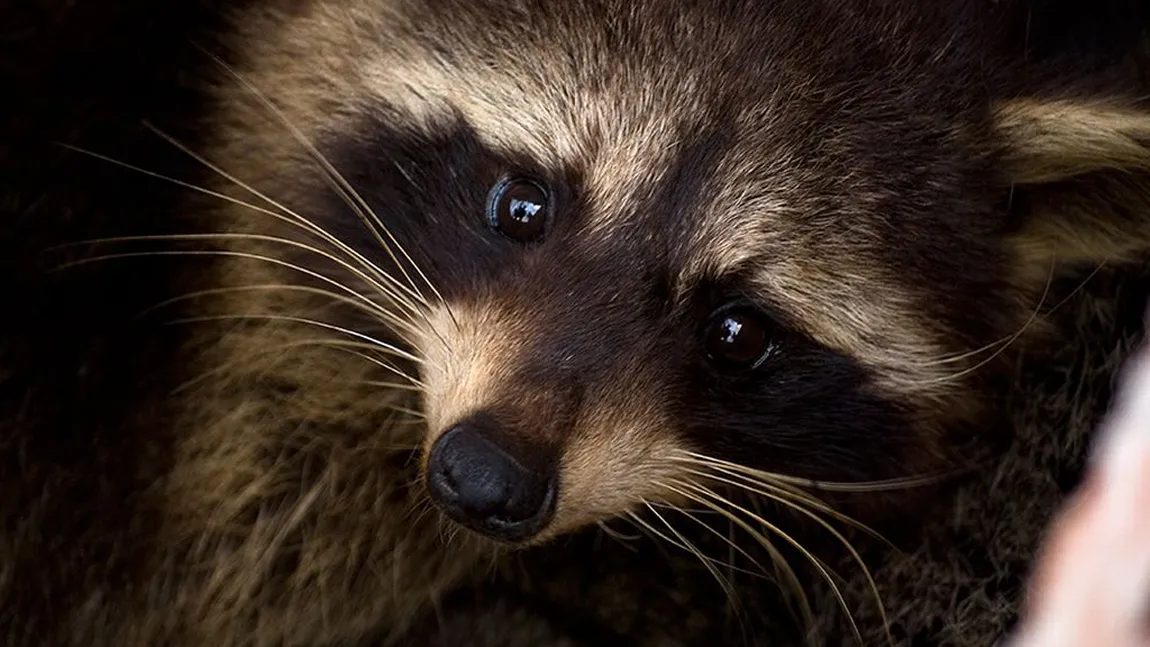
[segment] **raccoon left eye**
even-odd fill
[[[760,365],[770,353],[773,347],[771,329],[768,318],[752,307],[727,308],[713,316],[705,328],[703,341],[705,350],[712,361],[724,368],[731,369],[753,369]]]
[[[519,177],[509,177],[502,180],[492,188],[488,200],[488,221],[492,227],[510,239],[525,243],[537,240],[544,235],[549,213],[549,194],[540,183],[530,179]]]

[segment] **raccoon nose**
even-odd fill
[[[529,469],[490,439],[481,426],[467,423],[453,427],[437,440],[430,453],[426,479],[431,496],[450,517],[462,525],[497,540],[513,542],[525,540],[538,533],[553,514],[556,483],[553,474],[543,474]]]

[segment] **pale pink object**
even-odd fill
[[[1112,408],[1098,431],[1096,448],[1090,458],[1085,480],[1050,528],[1046,544],[1039,555],[1024,606],[1017,634],[1005,643],[1010,647],[1150,647],[1150,348],[1145,347],[1132,358],[1123,372]]]

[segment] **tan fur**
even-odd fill
[[[425,359],[423,408],[427,412],[423,462],[434,443],[451,425],[505,397],[511,418],[526,421],[536,442],[558,433],[568,437],[559,464],[560,489],[555,518],[532,543],[543,543],[557,536],[629,512],[645,501],[669,502],[683,499],[667,487],[683,476],[676,460],[692,448],[666,431],[671,421],[663,419],[662,396],[656,383],[648,383],[646,390],[634,381],[649,381],[639,366],[630,378],[621,376],[621,381],[632,382],[632,388],[607,390],[587,397],[591,404],[571,429],[561,426],[556,396],[531,384],[520,384],[513,379],[519,350],[547,331],[531,326],[532,318],[521,313],[493,310],[473,311],[461,304],[433,309],[427,328],[436,331],[423,337],[420,356]]]
[[[425,538],[434,534],[435,515],[419,516],[419,501],[402,502],[372,518],[396,520],[394,525],[339,535],[378,538],[362,547],[364,567],[403,584],[362,596],[344,590],[336,607],[272,577],[265,565],[294,530],[300,558],[293,582],[308,575],[338,583],[358,551],[324,552],[341,521],[323,514],[338,498],[340,511],[348,509],[347,487],[389,488],[343,455],[406,445],[428,448],[447,424],[488,403],[516,362],[516,347],[538,334],[523,313],[450,304],[456,321],[434,307],[421,329],[424,425],[397,426],[377,418],[381,403],[395,394],[347,387],[337,376],[364,379],[377,368],[321,347],[277,356],[274,345],[291,339],[338,336],[327,332],[254,321],[226,334],[209,363],[228,363],[264,347],[273,358],[234,370],[213,388],[236,391],[235,410],[210,412],[213,419],[193,422],[213,431],[191,437],[164,492],[167,542],[205,544],[216,553],[203,577],[212,584],[189,605],[221,640],[240,622],[260,622],[270,634],[299,640],[334,637],[385,618],[395,624],[467,572],[469,561]],[[243,44],[239,74],[278,106],[287,121],[312,142],[345,130],[378,101],[420,130],[433,133],[455,109],[495,151],[526,152],[545,163],[584,165],[592,171],[583,181],[597,217],[586,224],[582,244],[592,248],[611,236],[618,220],[649,190],[666,152],[676,144],[674,122],[656,107],[673,103],[690,114],[691,74],[671,80],[624,76],[626,91],[609,83],[593,99],[565,85],[562,76],[534,79],[508,58],[497,68],[448,64],[400,39],[375,38],[356,25],[379,24],[380,2],[308,3],[291,17],[268,10],[246,16],[235,39]],[[857,256],[850,265],[827,263],[860,251],[869,231],[855,219],[839,230],[805,231],[789,216],[804,209],[802,178],[784,174],[790,151],[775,151],[765,160],[726,160],[726,189],[698,207],[716,226],[697,230],[686,256],[700,261],[678,280],[771,260],[757,282],[784,305],[796,328],[865,364],[876,376],[876,388],[896,395],[923,414],[948,407],[956,419],[977,419],[980,407],[964,399],[950,379],[977,362],[944,363],[947,331],[920,319],[883,264]],[[634,509],[644,500],[673,498],[661,483],[689,478],[667,458],[687,447],[664,433],[657,393],[644,401],[642,373],[617,375],[618,388],[591,395],[595,403],[572,430],[561,463],[563,487],[555,520],[540,540]],[[1140,115],[1127,111],[1087,111],[1071,103],[1015,103],[998,112],[1019,184],[1064,180],[1071,174],[1143,163]],[[257,187],[275,187],[275,198],[305,216],[316,205],[308,193],[295,194],[283,174],[314,175],[320,170],[272,113],[237,82],[220,87],[224,113],[211,156]],[[276,448],[287,439],[268,439],[267,420],[279,426],[326,421],[355,429],[356,442],[320,450],[328,467],[302,496],[309,506],[270,507],[277,490],[277,462],[261,464],[253,452],[264,443]],[[299,315],[306,303],[289,297],[246,296],[224,302],[224,312],[267,311]],[[251,386],[270,374],[304,389],[285,401],[252,402]],[[223,284],[240,285],[259,276],[290,283],[281,267],[255,271],[247,261],[236,261],[220,276]],[[227,230],[265,231],[267,217],[233,208]],[[1038,192],[1036,232],[1057,232],[1064,226]],[[547,419],[547,394],[527,392],[522,415],[534,421]],[[776,214],[765,229],[752,228],[740,216],[749,208]],[[254,505],[258,521],[229,540],[229,528]],[[1021,271],[1039,276],[1045,257],[1025,260]],[[295,442],[310,453],[319,439],[303,430]],[[230,609],[261,608],[257,619],[233,615]],[[777,183],[761,164],[773,164],[789,182]],[[322,616],[337,631],[317,633],[315,621]],[[921,460],[942,459],[942,448],[926,449]],[[549,87],[521,102],[521,89]],[[575,97],[584,102],[575,112],[560,108]],[[1017,318],[1021,324],[1030,305],[1021,299]],[[579,114],[580,122],[559,122],[561,114]],[[239,198],[245,192],[224,183],[222,189]],[[234,400],[219,392],[211,398],[220,404]],[[410,28],[397,13],[394,29]],[[250,555],[245,546],[270,548]]]
[[[1005,137],[1007,167],[1028,212],[1026,223],[1013,242],[1028,284],[1041,280],[1042,267],[1053,262],[1068,263],[1124,262],[1146,250],[1145,241],[1150,234],[1150,133],[1150,114],[1138,106],[1085,100],[1062,99],[1049,101],[1017,100],[1001,103],[995,111],[997,129]]]
[[[699,98],[709,70],[659,71],[640,55],[621,64],[615,76],[592,80],[568,78],[562,44],[539,38],[532,60],[555,60],[543,66],[527,65],[513,48],[490,45],[487,58],[463,55],[452,61],[410,36],[422,26],[398,2],[352,0],[271,4],[239,15],[225,44],[239,53],[234,76],[221,74],[205,157],[279,204],[272,204],[223,176],[210,188],[244,203],[202,202],[202,222],[206,231],[281,237],[298,246],[253,238],[222,238],[213,245],[234,254],[265,256],[339,278],[336,286],[282,264],[235,256],[219,261],[202,282],[231,291],[205,296],[195,309],[204,318],[184,357],[197,379],[152,415],[168,424],[175,445],[171,471],[144,497],[158,519],[145,590],[129,590],[119,606],[105,606],[96,594],[69,619],[77,634],[113,623],[108,608],[132,608],[121,629],[104,633],[100,646],[151,644],[160,636],[174,645],[309,645],[355,641],[380,630],[382,643],[397,640],[415,616],[505,551],[443,520],[419,485],[428,449],[449,426],[471,413],[496,404],[535,441],[560,444],[560,493],[554,518],[537,543],[640,509],[645,502],[678,502],[674,484],[695,479],[677,459],[693,445],[676,433],[672,395],[643,360],[655,347],[633,350],[573,406],[543,387],[513,381],[524,347],[544,341],[565,305],[541,289],[515,286],[440,303],[419,279],[390,278],[419,295],[386,294],[378,267],[352,258],[298,221],[323,222],[325,173],[308,148],[357,130],[377,110],[418,134],[433,135],[460,117],[491,150],[527,156],[550,168],[580,168],[586,215],[571,246],[586,257],[622,240],[630,219],[660,185],[682,137],[723,119]],[[722,181],[695,191],[698,226],[683,230],[678,249],[659,251],[685,260],[670,279],[680,299],[692,283],[746,269],[754,289],[777,303],[793,330],[861,365],[871,381],[859,391],[897,403],[918,441],[891,461],[925,473],[966,458],[948,453],[944,436],[949,426],[980,423],[990,406],[970,384],[970,371],[990,361],[960,345],[949,326],[923,313],[925,299],[882,253],[882,190],[854,195],[852,206],[813,226],[815,169],[805,168],[811,140],[842,156],[851,149],[830,127],[789,139],[777,149],[726,154],[714,162]],[[1009,243],[1010,271],[1020,287],[1001,318],[1020,330],[1032,313],[1053,259],[1098,261],[1144,248],[1150,239],[1146,136],[1150,118],[1129,107],[1029,100],[1007,104],[996,113],[1009,167],[1032,207],[1022,233]],[[763,114],[732,119],[735,142],[778,128],[782,99]],[[348,341],[414,345],[414,361],[339,343]],[[973,149],[988,145],[957,126],[942,134]],[[300,319],[360,321],[351,332],[310,324]],[[423,384],[409,391],[382,385],[402,379],[398,371]],[[544,257],[524,251],[525,266],[548,269]],[[313,250],[344,258],[354,271]],[[313,293],[271,287],[308,285]]]
[[[614,88],[581,106],[579,123],[557,122],[572,94],[563,77],[552,77],[553,90],[520,103],[516,92],[537,81],[519,73],[511,60],[494,74],[482,67],[450,67],[401,41],[371,42],[351,31],[347,20],[359,10],[352,5],[332,7],[320,2],[308,19],[280,23],[249,19],[250,31],[261,35],[260,49],[245,48],[257,65],[240,73],[257,88],[326,88],[337,68],[356,62],[356,76],[339,79],[348,86],[315,93],[276,93],[272,98],[290,122],[312,140],[344,128],[343,114],[353,115],[373,99],[400,111],[411,124],[432,133],[447,115],[447,105],[461,111],[486,144],[498,150],[529,152],[546,163],[584,163],[594,173],[583,180],[596,217],[580,235],[579,244],[592,248],[612,232],[613,222],[626,216],[636,199],[641,199],[676,140],[672,120],[654,106],[672,102],[689,113],[693,85],[691,77],[653,80],[637,96],[632,85]],[[712,203],[698,205],[714,227],[698,229],[687,257],[699,260],[700,267],[684,267],[678,285],[772,259],[762,279],[766,291],[780,296],[800,329],[831,347],[857,357],[876,369],[881,384],[907,396],[921,391],[920,406],[933,409],[948,398],[947,377],[972,364],[938,363],[945,350],[940,338],[923,337],[921,320],[897,317],[910,306],[898,292],[873,289],[890,281],[878,263],[827,273],[826,258],[858,248],[860,230],[857,222],[841,231],[804,231],[789,217],[803,208],[801,178],[792,184],[756,186],[752,178],[771,178],[789,162],[788,151],[775,151],[769,160],[732,159],[726,162],[728,182]],[[497,381],[514,357],[513,350],[499,355],[492,343],[457,338],[443,316],[435,316],[437,334],[423,333],[436,364],[450,367],[459,381],[428,406],[429,428],[436,429],[482,403],[483,380]],[[226,131],[243,133],[234,150],[227,148],[216,157],[229,160],[273,150],[280,156],[301,157],[297,147],[245,88],[233,85],[223,87],[232,103],[249,106],[259,127]],[[471,368],[435,355],[442,347],[436,335],[461,348],[481,348],[499,358]],[[333,56],[335,51],[347,60],[297,72],[289,61]],[[757,210],[779,213],[770,229],[756,229],[744,213]],[[599,142],[595,161],[583,159],[588,136]],[[483,320],[468,327],[497,329],[493,320]],[[332,114],[331,98],[343,96],[343,104]],[[260,55],[278,42],[276,56]],[[450,408],[439,410],[435,401],[452,402]],[[648,119],[635,119],[632,114],[650,114]],[[774,168],[759,168],[767,160]],[[654,420],[643,426],[658,428]]]
[[[1062,181],[1072,177],[1100,171],[1127,171],[1150,168],[1150,114],[1138,106],[1084,99],[1060,99],[1040,101],[1029,98],[1002,102],[994,108],[996,125],[1007,146],[1006,163],[1017,184],[1041,184]]]

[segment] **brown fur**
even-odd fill
[[[175,362],[179,387],[171,397],[140,403],[129,428],[163,448],[164,467],[142,476],[132,504],[150,524],[122,529],[115,557],[132,564],[122,582],[81,577],[78,601],[52,618],[67,644],[310,645],[396,640],[430,607],[510,551],[448,523],[428,502],[420,474],[427,450],[450,425],[472,413],[490,411],[524,452],[557,461],[561,485],[555,518],[531,543],[540,544],[642,508],[645,501],[682,503],[683,485],[701,482],[675,456],[699,451],[797,477],[847,481],[908,477],[971,465],[959,442],[993,448],[994,380],[1008,374],[1010,354],[968,352],[1011,339],[1036,310],[1055,261],[1118,261],[1146,248],[1147,164],[1138,86],[1126,78],[1083,98],[1051,98],[1039,81],[1081,85],[1040,65],[1012,67],[1009,35],[985,28],[999,16],[972,3],[909,11],[909,3],[875,2],[871,16],[846,3],[781,2],[774,10],[735,1],[710,9],[657,2],[572,5],[355,2],[271,2],[237,13],[221,41],[236,74],[217,71],[203,156],[277,204],[220,175],[209,186],[234,202],[207,195],[188,204],[196,232],[231,236],[192,242],[228,253],[185,275],[187,291],[213,290],[179,306],[196,321]],[[776,389],[736,387],[700,368],[690,327],[709,291],[733,290],[769,306],[781,329]],[[535,168],[557,187],[558,221],[544,245],[511,251],[481,226],[483,198],[503,169]],[[892,510],[911,526],[927,493],[867,497],[846,510],[889,525]],[[373,213],[325,177],[320,157],[345,174]],[[378,214],[413,258],[362,226]],[[297,214],[340,239],[344,249],[291,221]],[[348,341],[394,344],[401,355],[347,345]],[[418,378],[419,389],[397,388],[398,372]]]

